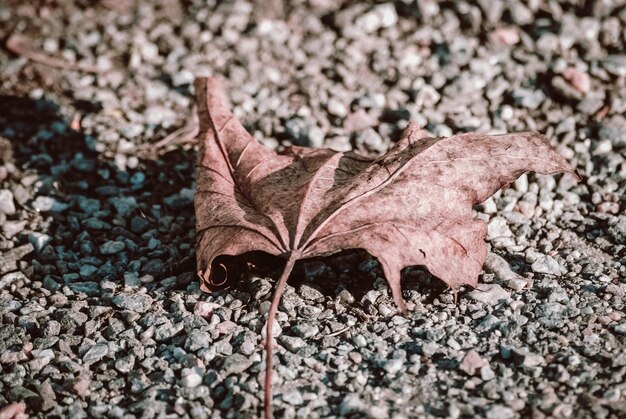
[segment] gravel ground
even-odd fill
[[[262,328],[278,266],[268,263],[244,273],[237,288],[208,295],[201,292],[194,275],[194,149],[188,145],[149,146],[192,124],[194,75],[222,75],[228,79],[235,112],[257,138],[272,148],[295,144],[384,153],[411,119],[440,137],[470,130],[491,133],[531,130],[544,132],[585,178],[524,176],[476,210],[488,222],[490,254],[478,289],[462,289],[458,304],[438,280],[416,267],[404,271],[404,296],[415,307],[407,318],[397,314],[377,261],[358,251],[300,263],[285,293],[278,315],[274,409],[277,417],[490,417],[625,417],[626,411],[626,2],[622,1],[419,1],[369,4],[328,0],[248,2],[184,1],[0,2],[0,36],[5,40],[14,32],[30,37],[40,62],[0,49],[0,407],[24,400],[29,415],[59,417],[257,417],[262,410]]]

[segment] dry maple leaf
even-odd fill
[[[285,258],[286,264],[276,287],[267,320],[265,401],[266,417],[271,415],[270,379],[271,375],[272,324],[284,287],[295,262],[300,259],[332,254],[345,249],[364,249],[380,261],[396,304],[402,312],[407,312],[401,292],[400,273],[407,266],[422,265],[453,289],[465,284],[475,286],[487,254],[485,241],[486,223],[473,217],[472,205],[480,203],[527,171],[549,174],[573,171],[565,159],[554,150],[544,136],[530,132],[502,135],[464,134],[446,138],[425,138],[423,132],[411,124],[388,153],[375,159],[366,158],[352,152],[343,153],[332,150],[289,147],[280,155],[266,148],[251,136],[229,110],[221,81],[214,78],[200,78],[195,82],[200,129],[200,147],[195,198],[197,262],[203,289],[207,291],[224,280],[211,270],[216,257],[260,251]]]

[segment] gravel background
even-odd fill
[[[189,145],[149,146],[193,122],[193,75],[221,74],[228,79],[236,115],[270,148],[292,143],[384,153],[411,119],[438,136],[468,131],[498,133],[533,129],[545,133],[585,178],[524,176],[477,210],[489,223],[490,255],[478,290],[461,290],[458,305],[440,282],[419,269],[405,270],[405,297],[415,308],[407,318],[397,315],[377,262],[358,251],[300,264],[284,296],[278,317],[274,408],[277,417],[545,417],[624,417],[626,413],[626,96],[626,5],[624,1],[481,1],[474,2],[404,1],[373,4],[319,0],[289,2],[133,1],[20,2],[0,1],[0,35],[5,41],[13,32],[27,35],[48,65],[0,49],[0,406],[25,400],[29,415],[60,417],[256,417],[261,413],[262,328],[278,266],[259,264],[265,271],[244,273],[238,288],[209,295],[201,293],[193,272],[194,223],[192,202],[195,153]],[[55,69],[46,57],[60,58],[71,68]]]

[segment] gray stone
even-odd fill
[[[137,202],[135,197],[119,197],[110,200],[116,212],[119,216],[123,218],[127,218],[137,207]]]
[[[518,0],[513,0],[508,2],[508,6],[510,15],[513,22],[520,26],[527,25],[533,22],[534,18],[533,12],[528,8],[525,4]]]
[[[487,381],[491,380],[495,378],[495,374],[489,365],[486,365],[480,369],[480,375],[482,380]]]
[[[545,303],[538,304],[535,308],[535,313],[538,318],[544,318],[548,320],[552,320],[561,318],[567,307],[560,303],[556,302],[543,302]]]
[[[319,329],[317,326],[307,323],[303,323],[297,325],[292,328],[293,333],[302,338],[310,338],[319,335]]]
[[[345,105],[339,100],[335,98],[332,98],[328,101],[327,106],[328,112],[333,115],[341,117],[345,117],[347,114],[347,109]]]
[[[240,353],[247,356],[250,356],[255,353],[257,345],[256,346],[256,341],[253,339],[248,338],[244,338],[244,340],[241,344],[239,350]],[[283,344],[287,349],[291,351],[290,347],[289,347],[283,343]],[[292,349],[298,350],[294,347]]]
[[[97,199],[87,198],[81,195],[75,197],[79,208],[84,212],[89,215],[93,215],[97,212],[100,211],[101,205]]]
[[[523,277],[512,271],[512,270],[508,262],[500,256],[494,253],[489,253],[485,262],[484,269],[488,272],[493,273],[496,277],[497,282],[509,288],[516,290],[520,290],[527,286],[528,282]]]
[[[529,109],[537,109],[545,99],[544,94],[539,90],[531,90],[518,88],[513,91],[513,95],[516,102],[522,106]]]
[[[192,206],[193,202],[194,190],[187,188],[183,188],[179,193],[166,197],[164,201],[168,208],[175,211],[178,211]]]
[[[580,100],[583,98],[583,94],[568,82],[564,78],[560,76],[554,76],[551,81],[552,86],[559,94],[568,99],[576,100]]]
[[[385,360],[382,365],[382,367],[388,375],[393,376],[400,372],[402,369],[404,365],[404,361],[401,359],[388,359],[390,360]]]
[[[31,369],[39,371],[46,366],[55,358],[55,352],[51,349],[36,349],[31,352],[34,359],[29,362]]]
[[[485,0],[478,0],[477,3],[485,16],[486,20],[493,25],[500,22],[502,15],[504,11],[504,2],[499,1]]]
[[[372,33],[384,28],[388,28],[395,25],[398,19],[395,7],[392,3],[385,3],[374,7],[369,11],[358,17],[355,21],[355,26],[365,33]]]
[[[626,244],[626,215],[620,215],[616,224],[612,225],[609,229],[609,233],[618,244]]]
[[[601,63],[606,70],[610,73],[616,76],[621,77],[626,77],[626,55],[610,55],[604,59],[603,59]]]
[[[490,314],[486,316],[482,319],[482,320],[478,326],[478,330],[480,331],[487,332],[492,330],[498,326],[501,322],[497,317]]]
[[[614,331],[619,334],[626,335],[626,322],[619,324],[614,327]]]
[[[531,368],[545,365],[545,361],[544,357],[538,354],[532,353],[525,349],[519,349],[515,348],[511,350],[511,355],[514,361],[515,361],[524,367]]]
[[[44,326],[42,332],[45,337],[49,337],[58,336],[61,330],[61,326],[59,322],[55,320],[49,320]]]
[[[476,288],[469,293],[469,297],[474,300],[490,305],[494,305],[503,300],[510,300],[510,293],[504,290],[500,285],[496,284],[478,284]]]
[[[26,283],[30,282],[28,278],[21,272],[12,272],[7,274],[0,277],[0,289],[5,289],[15,284],[22,283]],[[15,300],[10,300],[13,301]]]
[[[274,321],[272,324],[272,335],[275,339],[276,338],[282,334],[282,329],[279,323],[280,322]],[[267,335],[267,322],[261,330],[261,335],[263,339],[266,339]]]
[[[82,265],[79,272],[81,277],[85,279],[88,279],[92,277],[98,270],[98,268],[94,266],[89,264],[84,264],[86,265]]]
[[[130,123],[126,124],[121,127],[121,131],[123,136],[129,139],[132,139],[139,136],[140,135],[144,132],[144,127],[139,124]]]
[[[124,242],[116,241],[107,241],[99,247],[99,250],[101,254],[106,255],[110,255],[118,253],[124,250],[126,246]]]
[[[140,313],[144,313],[152,306],[153,302],[153,298],[148,295],[144,294],[134,293],[125,293],[123,294],[119,294],[113,297],[112,300],[113,304],[119,308],[134,311]]]
[[[1,223],[1,227],[3,235],[8,239],[11,239],[18,234],[22,232],[28,223],[29,222],[25,220],[17,221],[12,220],[8,220]]]
[[[321,300],[325,297],[318,288],[312,285],[306,284],[302,284],[299,289],[299,293],[302,298],[309,301],[317,301]]]
[[[357,147],[361,147],[368,151],[379,153],[382,153],[386,151],[386,145],[381,136],[373,128],[369,128],[358,134],[355,140]]]
[[[491,218],[488,224],[488,235],[489,239],[494,239],[502,237],[511,237],[512,233],[505,218],[498,216]]]
[[[422,351],[424,355],[425,356],[430,358],[431,357],[441,349],[439,345],[437,343],[433,342],[426,342],[422,347]]]
[[[60,284],[53,279],[50,275],[46,275],[43,280],[43,284],[44,288],[52,292],[56,292],[57,291],[61,288],[61,284]]]
[[[286,403],[293,406],[298,406],[303,404],[304,402],[302,395],[299,390],[295,389],[294,390],[288,391],[287,392],[282,394],[282,400]]]
[[[548,255],[539,255],[537,259],[532,263],[531,268],[533,272],[552,275],[564,275],[568,271],[558,263],[555,259]]]
[[[67,284],[70,289],[74,292],[79,293],[83,293],[89,296],[98,296],[100,293],[100,284],[92,281],[88,281],[86,282],[74,282]]]
[[[350,291],[344,289],[338,294],[338,298],[344,303],[349,304],[353,304],[355,300],[354,296],[350,293]]]
[[[223,363],[221,368],[224,376],[235,374],[239,374],[245,371],[252,365],[252,361],[247,357],[243,355],[239,354],[232,354],[225,359]]]
[[[339,407],[339,414],[342,416],[346,416],[362,412],[365,408],[365,403],[359,394],[351,393],[345,396]]]
[[[28,355],[22,350],[16,351],[11,351],[7,350],[0,353],[0,363],[5,364],[13,364],[25,361],[29,359]]]
[[[133,370],[135,363],[135,357],[133,354],[117,359],[115,363],[115,367],[119,372],[123,373],[127,373]]]
[[[279,338],[280,343],[288,350],[294,353],[300,349],[306,346],[306,342],[302,339],[298,337],[288,336],[284,335]]]
[[[52,386],[49,379],[47,379],[36,388],[42,401],[41,410],[45,412],[51,410],[57,404],[56,399],[56,395]]]
[[[367,346],[367,341],[365,337],[361,334],[356,334],[352,339],[353,344],[358,348],[363,348]]]
[[[605,96],[604,92],[589,92],[578,104],[576,109],[580,112],[587,115],[593,115],[597,113],[604,106],[605,100]]]
[[[256,300],[261,300],[270,295],[273,288],[271,283],[267,279],[259,277],[251,277],[249,287],[253,298]]]
[[[3,213],[7,215],[11,215],[15,214],[16,210],[13,193],[7,189],[2,189],[0,192],[0,213]]]
[[[196,351],[201,349],[208,348],[211,344],[211,338],[210,334],[204,331],[197,329],[192,329],[189,333],[185,342],[185,349],[189,351]]]
[[[140,287],[141,283],[138,272],[124,272],[124,285],[131,288],[136,287]]]
[[[105,344],[96,344],[89,348],[87,352],[82,357],[84,363],[88,365],[99,361],[103,358],[108,354],[108,346]]]
[[[613,148],[618,149],[626,146],[626,118],[621,115],[613,115],[613,116],[605,120],[601,123],[599,132],[598,133],[599,140],[606,140],[610,142]]]
[[[362,262],[358,264],[358,269],[363,272],[368,273],[374,270],[375,269],[380,267],[380,266],[379,262],[375,259],[371,258],[368,258]]]
[[[203,369],[196,367],[191,368],[183,368],[181,372],[182,379],[181,380],[182,385],[186,388],[195,388],[202,384],[203,377],[204,373]]]
[[[33,195],[33,191],[29,188],[27,188],[20,184],[16,184],[12,189],[14,200],[19,204],[23,206],[31,199]]]
[[[613,146],[610,140],[602,140],[601,141],[597,141],[592,143],[592,155],[596,156],[605,155],[611,153],[613,149]]]
[[[32,244],[28,243],[28,244],[23,245],[9,250],[2,255],[2,260],[9,261],[18,261],[23,259],[27,255],[33,252],[34,248]]]
[[[37,232],[29,233],[29,242],[33,245],[36,252],[38,253],[42,251],[48,244],[52,242],[52,237],[46,234]]]
[[[510,408],[506,406],[502,405],[492,405],[486,412],[486,419],[511,419],[516,417],[516,413]]]
[[[62,212],[66,210],[69,206],[67,204],[60,202],[53,197],[45,196],[39,196],[32,202],[31,206],[37,211],[40,212]]]
[[[178,323],[174,324],[169,320],[164,323],[156,327],[154,335],[154,339],[158,342],[162,342],[167,341],[171,339],[178,334],[184,329],[184,323]],[[193,330],[198,330],[197,328]],[[186,347],[188,350],[190,349]]]
[[[130,227],[131,231],[138,234],[142,233],[148,229],[150,225],[150,221],[144,218],[139,216],[136,216],[131,219],[131,223]]]
[[[177,118],[177,117],[173,110],[166,108],[162,106],[152,106],[145,110],[144,114],[146,118],[146,122],[151,125],[157,125],[170,126]]]
[[[172,79],[174,86],[180,86],[185,85],[192,84],[194,80],[194,74],[190,71],[186,70],[182,70],[182,71],[175,73]]]
[[[95,218],[89,218],[82,221],[82,225],[85,229],[92,230],[98,230],[103,231],[108,230],[112,227],[111,226],[110,224],[102,220]]]

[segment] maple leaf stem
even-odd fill
[[[266,348],[266,366],[264,392],[264,415],[265,419],[272,419],[272,407],[271,403],[272,399],[271,384],[272,372],[273,324],[278,308],[278,304],[283,293],[288,279],[293,268],[296,262],[301,256],[299,252],[294,251],[290,253],[282,273],[278,280],[276,288],[273,295],[271,305],[268,313],[265,344]]]

